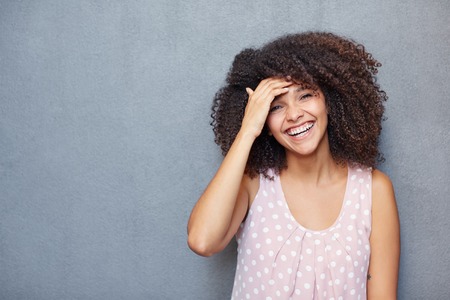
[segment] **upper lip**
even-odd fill
[[[297,129],[303,129],[300,131],[302,131],[308,127],[309,125],[314,124],[314,121],[306,121],[302,123],[301,124],[290,127],[285,130],[285,133],[289,134],[291,132]]]

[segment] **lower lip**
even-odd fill
[[[287,134],[290,139],[297,141],[302,140],[306,138],[310,135],[312,131],[315,127],[315,123],[304,135],[300,135],[292,136],[288,134]]]

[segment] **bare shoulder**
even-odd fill
[[[372,173],[372,186],[373,204],[374,208],[380,205],[382,206],[387,205],[395,205],[395,201],[394,188],[392,183],[390,179],[386,174],[379,170],[375,169]]]
[[[374,170],[372,174],[372,211],[373,225],[376,227],[380,226],[383,227],[388,226],[398,227],[399,225],[398,212],[393,185],[390,179],[387,175],[382,172],[378,170]]]
[[[400,252],[400,228],[398,212],[395,197],[393,185],[389,177],[379,170],[374,170],[372,174],[372,228],[370,238],[371,253],[370,257],[369,268],[370,279],[367,283],[367,291],[368,299],[396,299],[396,294],[398,278],[398,271]]]
[[[373,185],[379,188],[387,188],[391,187],[392,189],[392,183],[388,175],[377,169],[372,170]]]

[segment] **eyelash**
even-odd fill
[[[282,107],[278,105],[275,106],[270,108],[269,112],[272,112]]]
[[[306,99],[311,97],[314,95],[307,93],[309,94],[305,94],[303,95],[299,98],[300,102],[302,100],[306,100]],[[269,112],[273,112],[277,110],[282,107],[280,105],[276,105],[276,106],[271,107],[269,111]]]
[[[314,96],[311,94],[307,94],[303,95],[301,98],[300,96],[300,100],[304,100],[305,99]]]

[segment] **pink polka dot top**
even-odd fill
[[[260,176],[260,188],[249,210],[247,218],[241,225],[236,235],[238,246],[237,266],[232,294],[232,299],[274,299],[366,299],[366,287],[370,250],[369,238],[371,230],[371,169],[349,168],[345,194],[339,216],[331,227],[318,231],[309,230],[300,225],[294,218],[289,209],[282,190],[279,176],[270,173],[274,178],[273,181]]]

